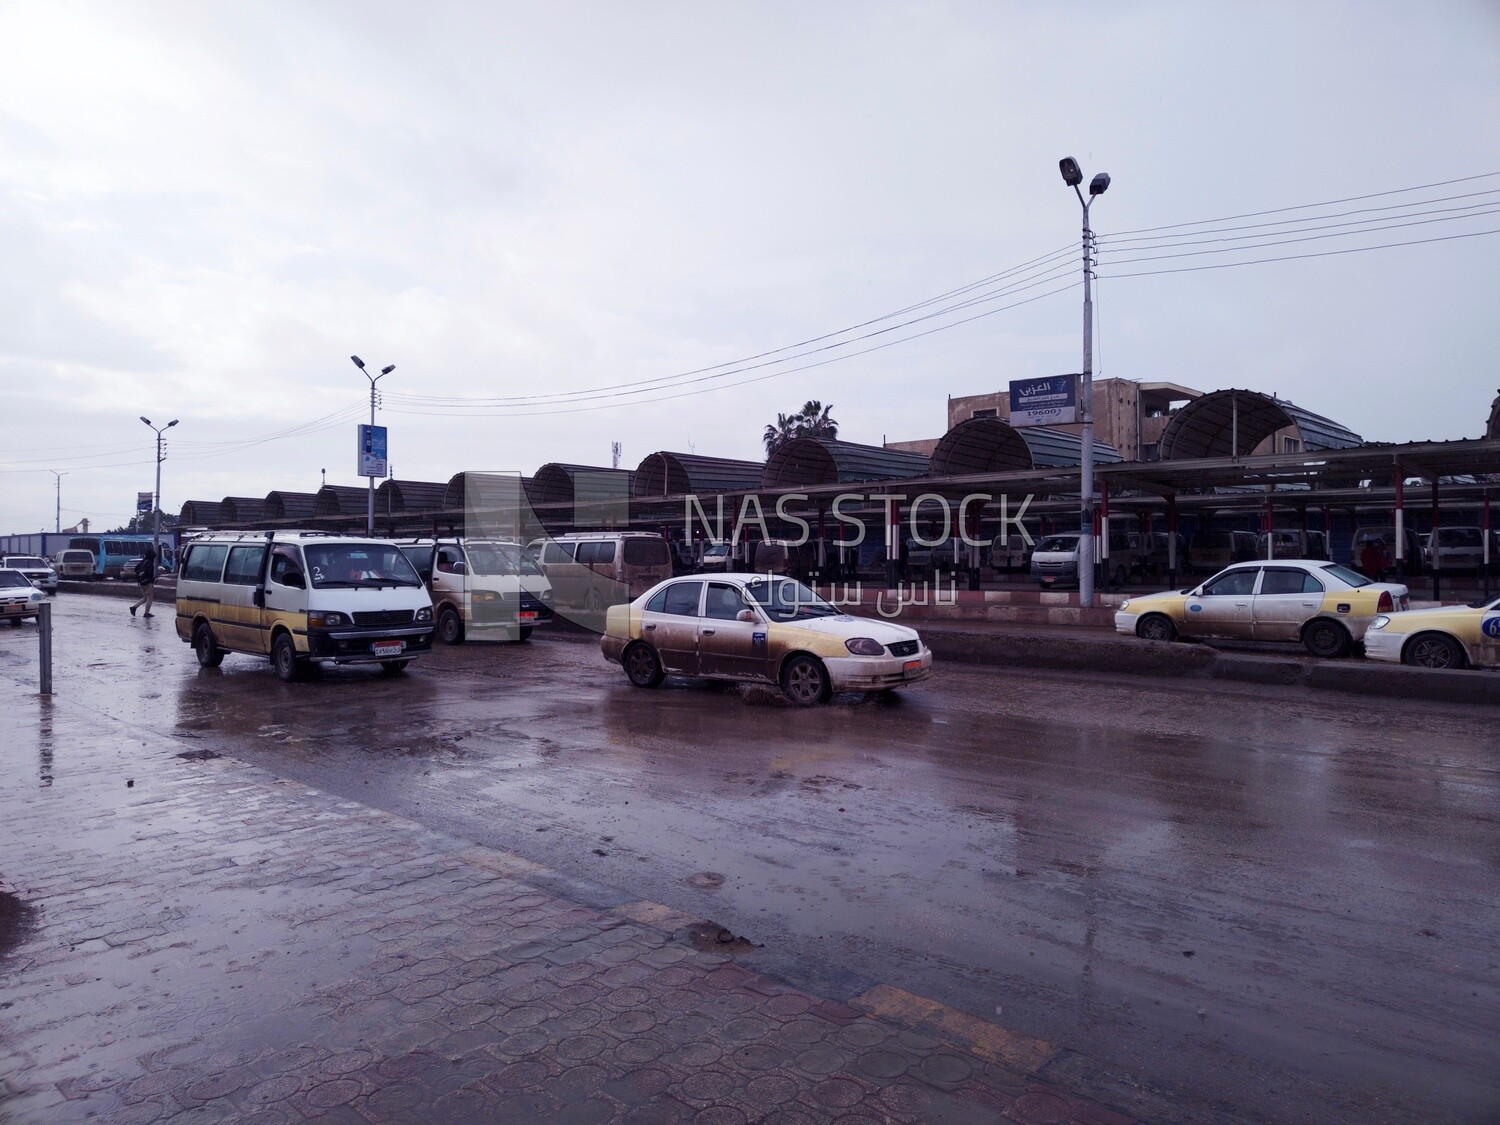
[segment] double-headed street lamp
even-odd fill
[[[140,420],[156,432],[156,472],[154,498],[154,517],[153,548],[158,564],[161,557],[160,544],[160,517],[161,513],[160,502],[161,464],[164,458],[162,433],[178,424],[178,420],[174,419],[161,428],[156,426],[147,418],[141,415]]]
[[[381,378],[395,370],[395,365],[388,365],[381,370],[378,375],[372,375],[366,368],[364,361],[358,355],[350,355],[351,360],[370,381],[370,426],[373,431],[375,423],[376,399],[376,384]],[[368,476],[367,523],[367,535],[374,536],[374,476]]]
[[[1079,599],[1081,608],[1093,608],[1095,571],[1094,518],[1092,383],[1092,299],[1091,295],[1093,238],[1089,223],[1089,210],[1093,199],[1106,191],[1110,183],[1109,174],[1100,172],[1090,181],[1087,199],[1079,188],[1082,181],[1082,173],[1076,159],[1069,157],[1061,160],[1059,166],[1064,182],[1074,189],[1082,206],[1083,220],[1082,240],[1084,280],[1083,329],[1083,363],[1079,393],[1079,409],[1082,426],[1080,535],[1078,558]],[[1107,543],[1108,528],[1103,528]]]

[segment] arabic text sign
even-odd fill
[[[358,429],[358,475],[374,478],[387,476],[387,428],[382,426],[374,426],[359,424]]]
[[[1076,422],[1077,418],[1077,375],[1062,375],[1039,379],[1014,380],[1009,383],[1010,405],[1010,425],[1015,426],[1054,425]]]

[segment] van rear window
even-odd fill
[[[626,539],[624,543],[623,558],[626,565],[645,567],[665,567],[670,561],[667,545],[664,540],[653,538],[649,539]]]

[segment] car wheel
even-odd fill
[[[518,631],[518,639],[523,642],[529,640],[533,631],[534,626],[521,626]]]
[[[793,703],[799,706],[810,706],[826,702],[831,696],[831,686],[826,669],[818,659],[805,653],[793,657],[784,668],[782,676],[782,686],[785,693]]]
[[[1304,629],[1302,639],[1304,646],[1312,655],[1322,658],[1339,658],[1347,655],[1351,646],[1350,636],[1342,626],[1335,622],[1324,619],[1311,621]]]
[[[221,665],[225,654],[216,644],[210,626],[205,622],[199,624],[194,633],[192,646],[200,667],[215,668]]]
[[[598,615],[603,613],[604,609],[604,604],[601,596],[596,589],[590,589],[586,596],[584,604],[584,610],[591,615]]]
[[[622,662],[628,678],[634,686],[642,688],[655,688],[664,680],[664,674],[659,658],[650,646],[642,642],[636,642],[629,647],[624,654]]]
[[[1424,633],[1416,636],[1407,644],[1401,657],[1404,664],[1420,667],[1438,669],[1462,669],[1467,662],[1462,646],[1452,638],[1439,633]]]
[[[272,663],[278,677],[285,683],[294,682],[301,678],[302,664],[290,634],[283,632],[277,634],[273,641],[271,655]]]
[[[456,645],[462,642],[464,638],[464,629],[462,621],[457,611],[450,606],[445,608],[440,612],[437,627],[438,638],[443,643],[449,645]]]
[[[1167,617],[1161,614],[1150,614],[1141,619],[1138,623],[1136,631],[1138,636],[1144,639],[1170,642],[1175,640],[1177,636],[1177,630],[1175,624]]]
[[[389,676],[395,676],[401,674],[410,662],[409,659],[396,659],[396,660],[381,661],[381,669],[382,675]]]

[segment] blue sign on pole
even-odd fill
[[[1078,376],[1070,374],[1040,379],[1014,380],[1009,383],[1010,405],[1010,425],[1015,426],[1050,425],[1072,423],[1077,420],[1077,396]]]
[[[387,427],[375,426],[360,424],[358,428],[358,476],[381,478],[387,476]]]

